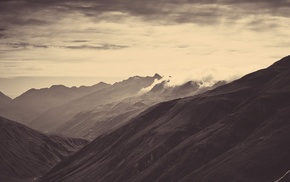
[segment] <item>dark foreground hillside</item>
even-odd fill
[[[161,103],[148,109],[130,121],[127,125],[108,134],[99,137],[69,158],[65,159],[39,180],[41,181],[96,181],[100,182],[133,181],[147,182],[152,181],[190,181],[223,182],[232,181],[239,182],[272,182],[282,177],[290,168],[290,61],[290,57],[286,57],[268,68],[245,76],[236,81],[200,95]]]
[[[47,172],[61,160],[75,152],[88,143],[88,141],[82,139],[64,138],[56,136],[47,136],[39,132],[20,124],[10,120],[0,117],[0,181],[6,182],[11,181],[22,181],[31,180],[36,178],[42,175]]]

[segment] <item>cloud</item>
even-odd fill
[[[31,18],[20,17],[16,18],[8,17],[10,18],[5,19],[7,24],[8,21],[8,24],[14,25],[27,26],[39,26],[51,24],[52,22],[44,20]]]
[[[5,38],[5,34],[1,33],[0,34],[0,39],[4,39]]]
[[[74,40],[70,42],[74,43],[85,43],[90,41],[87,40]]]
[[[276,48],[289,48],[290,46],[290,41],[284,41],[277,43],[273,43],[270,45],[271,44],[267,45],[266,46],[266,47],[270,47],[271,49],[271,47]]]
[[[113,67],[117,71],[113,74],[120,75],[146,73],[150,70],[163,73],[181,69],[195,67],[197,63],[210,64],[217,62],[226,63],[226,59],[242,64],[253,64],[248,61],[258,57],[263,63],[266,56],[278,55],[283,56],[287,50],[286,45],[279,52],[278,45],[289,37],[289,24],[290,18],[289,1],[277,0],[242,0],[148,0],[144,1],[138,0],[47,0],[0,0],[0,51],[2,61],[23,61],[32,62],[29,66],[33,65],[37,62],[47,70],[38,74],[53,75],[57,74],[62,75],[66,69],[68,75],[83,74],[105,74]],[[264,47],[270,43],[277,45],[277,49]],[[176,77],[173,73],[172,83]],[[75,63],[74,67],[68,63]],[[6,72],[1,74],[14,74]],[[24,74],[20,71],[18,75]],[[191,78],[190,75],[184,77]],[[185,80],[183,76],[180,80]]]
[[[11,48],[16,49],[21,49],[36,48],[46,48],[50,47],[48,45],[38,44],[32,44],[24,42],[18,42],[16,43],[7,43],[6,45]]]
[[[2,28],[0,28],[0,39],[4,39],[7,38],[6,34],[5,33],[6,29]]]
[[[271,1],[251,0],[210,0],[203,1],[199,0],[169,0],[155,1],[151,0],[145,1],[137,0],[130,2],[125,0],[109,1],[94,1],[95,3],[88,4],[86,7],[74,7],[80,12],[91,17],[110,12],[118,12],[127,13],[131,15],[140,17],[146,20],[169,23],[181,23],[212,24],[212,23],[225,18],[231,19],[238,18],[249,15],[272,14],[288,17],[290,16],[289,8],[290,2],[286,0]]]
[[[223,81],[230,82],[240,78],[246,74],[255,71],[259,69],[259,66],[255,65],[246,66],[242,67],[231,67],[216,65],[212,65],[210,66],[206,66],[200,67],[184,72],[177,72],[170,75],[165,75],[159,80],[155,80],[153,84],[151,86],[141,89],[139,93],[137,94],[143,94],[151,90],[155,85],[164,82],[162,81],[166,81],[166,86],[171,87],[182,85],[190,81],[194,81],[200,84],[201,87],[207,87],[211,86],[220,81]]]
[[[64,48],[73,49],[91,49],[106,50],[111,50],[124,49],[129,47],[130,46],[122,45],[106,44],[101,44],[97,45],[80,45],[68,46],[64,46]]]
[[[35,44],[24,42],[11,42],[13,43],[8,43],[4,44],[6,47],[18,50],[24,50],[34,48],[57,48],[55,47],[70,49],[89,49],[108,50],[115,50],[128,48],[130,46],[125,45],[107,44],[91,44],[93,45],[87,44],[78,45],[60,46],[53,46],[42,44]],[[82,40],[78,40],[76,41],[71,41],[74,43],[84,43],[89,41]]]
[[[156,85],[161,83],[165,81],[168,83],[170,79],[164,76],[160,79],[155,79],[153,83],[149,86],[145,88],[142,88],[138,93],[138,95],[141,95],[148,92]]]
[[[278,21],[276,21],[272,19],[256,19],[254,20],[253,20],[248,23],[247,23],[245,27],[246,27],[250,30],[258,32],[273,31],[277,29],[279,29],[280,26]]]
[[[15,42],[20,40],[36,45],[47,44],[57,47],[65,47],[69,49],[96,49],[103,50],[127,48],[129,46],[119,45],[123,42],[114,38],[129,35],[134,36],[141,32],[125,32],[131,29],[133,30],[134,26],[142,23],[151,26],[168,26],[184,24],[193,24],[199,26],[234,26],[238,24],[249,30],[259,32],[269,30],[278,29],[283,25],[279,21],[273,20],[282,17],[290,18],[290,2],[286,0],[269,1],[251,0],[161,0],[154,1],[150,0],[145,1],[137,0],[132,1],[126,0],[53,0],[49,1],[41,0],[2,0],[0,3],[0,28],[6,31],[0,31],[0,39],[12,38]],[[109,45],[94,45],[87,43],[87,40],[98,39],[97,34],[121,35],[120,36],[110,37]],[[105,27],[109,23],[115,23],[116,27]],[[76,40],[71,41],[72,37],[68,37],[73,35]],[[123,25],[131,24],[124,29]],[[73,43],[85,43],[82,45]],[[22,45],[14,45],[19,47]],[[121,27],[121,29],[116,28]]]
[[[166,76],[171,80],[168,83],[169,86],[174,86],[183,84],[189,81],[196,81],[202,83],[203,86],[209,86],[213,85],[219,81],[223,81],[230,82],[239,78],[249,73],[257,70],[261,68],[257,65],[252,65],[240,67],[232,67],[223,65],[217,65],[213,64],[211,65],[201,66],[187,71],[174,73]]]
[[[19,25],[44,25],[51,22],[48,14],[53,13],[57,17],[61,19],[62,15],[77,12],[94,19],[96,21],[105,21],[103,20],[117,21],[123,16],[129,15],[139,17],[148,21],[153,21],[161,23],[185,23],[208,24],[219,22],[225,19],[232,19],[250,15],[268,14],[278,16],[290,17],[290,2],[287,0],[268,0],[264,1],[258,0],[208,0],[204,1],[198,0],[149,0],[145,1],[137,0],[132,1],[126,0],[98,0],[94,1],[90,0],[58,0],[48,1],[42,0],[38,1],[28,0],[16,0],[12,1],[0,1],[2,21],[8,18],[6,22]],[[33,14],[45,15],[44,18],[37,19],[30,17],[28,13]],[[19,7],[17,13],[14,7]]]

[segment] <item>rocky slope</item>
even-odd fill
[[[290,168],[290,121],[290,56],[288,56],[268,68],[249,74],[238,80],[199,95],[182,99],[178,99],[158,104],[146,110],[134,118],[126,125],[108,134],[100,136],[71,157],[62,161],[43,177],[39,181],[109,181],[113,182],[120,181],[209,181],[222,182],[226,181],[273,182],[285,174]]]

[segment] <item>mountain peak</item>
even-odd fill
[[[12,99],[6,95],[4,94],[0,91],[0,107],[3,106],[4,106],[10,102],[12,101]]]
[[[111,85],[102,81],[97,84],[98,85]]]
[[[4,97],[10,99],[12,99],[6,95],[0,91],[0,97]]]
[[[158,74],[158,73],[154,73],[156,74],[152,77],[159,80],[163,77]]]
[[[107,83],[106,83],[102,81],[92,86],[93,87],[106,86],[112,85]]]
[[[49,88],[52,89],[64,89],[69,88],[65,86],[60,84],[61,85],[53,85]]]

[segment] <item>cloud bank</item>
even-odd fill
[[[289,0],[187,0],[149,0],[145,1],[137,0],[131,1],[125,0],[0,0],[0,77],[31,76],[104,77],[117,77],[126,78],[132,75],[150,75],[156,72],[172,76],[170,84],[179,83],[194,79],[205,80],[217,80],[217,78],[229,80],[250,71],[252,67],[259,68],[265,67],[289,53],[290,5]]]

